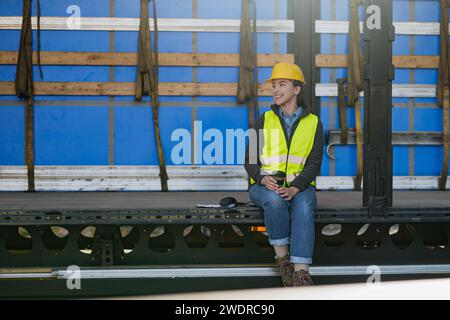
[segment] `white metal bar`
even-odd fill
[[[80,270],[81,279],[140,279],[163,278],[201,278],[234,277],[270,277],[279,276],[278,268],[268,267],[216,267],[212,268],[202,267],[190,268],[162,268],[140,269],[108,269]],[[427,275],[450,274],[450,265],[439,264],[441,265],[406,265],[376,266],[379,270],[381,276],[386,275]],[[310,267],[311,276],[368,276],[372,274],[373,266],[322,266],[320,267]],[[9,273],[6,271],[0,272],[0,279],[34,279],[38,278],[57,279],[67,279],[72,276],[72,272],[65,270],[57,270],[47,273]]]
[[[76,25],[70,25],[74,18],[64,17],[41,17],[41,30],[75,30],[98,31],[137,31],[139,27],[139,19],[135,18],[80,17],[80,23]],[[172,19],[162,18],[158,20],[158,26],[160,31],[195,32],[239,32],[240,21],[236,19]],[[396,34],[403,35],[439,35],[439,23],[427,22],[394,22]],[[289,33],[294,33],[294,20],[257,20],[258,32]],[[339,21],[317,20],[315,24],[316,33],[344,34],[349,32],[349,21]],[[0,29],[20,29],[22,21],[22,17],[18,16],[0,16]],[[33,28],[36,28],[36,18],[32,17]],[[150,18],[150,26],[153,27],[153,22]],[[363,31],[363,23],[361,22],[361,31]]]
[[[79,28],[69,25],[74,19],[66,17],[41,17],[41,30],[73,30],[100,31],[137,31],[139,27],[139,19],[135,18],[115,18],[83,17],[80,18]],[[162,18],[158,20],[159,31],[212,32],[239,32],[240,21],[236,19],[168,19]],[[439,35],[439,23],[413,22],[395,22],[394,26],[397,34],[410,35]],[[294,20],[257,20],[258,32],[290,33],[294,32]],[[316,33],[348,33],[349,25],[349,21],[336,21],[316,20]],[[0,29],[20,29],[22,21],[22,17],[16,16],[0,16]],[[36,28],[36,18],[32,17],[33,28]],[[153,22],[150,18],[150,26],[153,27]],[[361,21],[361,33],[364,28]]]
[[[40,191],[160,191],[159,170],[158,166],[36,166],[36,189]],[[169,182],[169,191],[197,191],[201,190],[210,191],[247,191],[247,175],[243,166],[168,166]],[[27,177],[26,166],[0,166],[0,191],[25,191],[27,187]],[[438,176],[395,176],[393,182],[394,190],[438,190]],[[353,190],[353,176],[319,176],[316,181],[318,190]],[[450,177],[446,186],[450,191]]]
[[[0,280],[23,279],[58,279],[58,278],[55,274],[51,273],[0,273]]]
[[[81,17],[78,24],[73,24],[73,18],[65,17],[41,17],[41,30],[74,30],[97,31],[139,31],[139,18],[115,18]],[[240,20],[234,19],[172,19],[162,18],[158,20],[158,27],[159,31],[194,32],[240,32]],[[294,20],[257,20],[258,32],[287,33],[294,33]],[[9,30],[14,29],[16,30],[21,28],[22,21],[22,17],[18,16],[0,16],[0,29],[4,29]],[[37,24],[35,16],[32,20],[33,29],[36,29]],[[153,28],[153,19],[150,19],[150,27]]]
[[[412,84],[394,84],[392,88],[392,96],[395,98],[436,98],[436,85]],[[337,84],[331,83],[317,83],[316,86],[316,96],[321,97],[337,97],[338,91]],[[360,94],[363,96],[363,93]]]
[[[439,23],[425,22],[394,22],[395,33],[399,35],[439,35]],[[329,34],[347,34],[349,31],[349,22],[347,21],[316,20],[315,27],[316,33]],[[364,23],[360,22],[360,28],[361,34],[363,31],[363,24]]]
[[[171,269],[151,269],[129,270],[81,270],[81,277],[84,278],[135,278],[191,278],[204,277],[208,278],[223,277],[260,277],[279,276],[278,268],[263,267],[258,268],[193,268]],[[381,275],[389,275],[446,274],[450,273],[450,265],[394,265],[392,266],[378,266]],[[310,273],[314,276],[363,276],[373,274],[367,270],[373,270],[368,266],[328,266],[326,267],[310,267]],[[55,272],[59,278],[66,279],[71,275],[64,271]]]

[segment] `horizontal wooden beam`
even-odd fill
[[[135,82],[34,82],[34,89],[35,95],[51,95],[84,96],[133,96],[135,89]],[[162,96],[235,96],[237,92],[237,83],[176,83],[162,82],[159,86],[159,94]],[[393,97],[413,97],[432,98],[436,96],[436,85],[398,84],[393,84]],[[319,97],[333,97],[337,96],[337,85],[334,83],[318,83],[316,86],[316,95]],[[0,82],[0,95],[15,95],[15,82]],[[272,89],[270,83],[262,83],[259,87],[259,96],[272,96]]]
[[[434,69],[438,68],[439,62],[439,56],[393,56],[393,63],[396,68],[425,69]],[[320,55],[316,55],[316,67],[331,68],[344,68],[348,67],[348,55],[322,55],[318,54]]]
[[[56,95],[79,96],[133,96],[135,93],[135,82],[41,82],[34,82],[34,91],[35,95]],[[237,93],[237,83],[172,83],[164,82],[159,84],[159,95],[164,96],[235,96]],[[15,95],[15,82],[0,82],[0,95]],[[265,83],[260,85],[259,96],[272,96],[272,91],[271,84]]]
[[[35,95],[51,95],[84,96],[133,96],[135,89],[135,82],[34,82],[34,89]],[[159,86],[159,94],[162,96],[235,96],[237,92],[237,83],[176,83],[162,82]],[[432,98],[436,96],[436,85],[401,84],[393,84],[393,97],[427,97]],[[316,94],[319,98],[323,96],[332,97],[337,96],[337,85],[334,83],[318,83],[316,86]],[[0,95],[15,95],[15,82],[0,82]],[[262,83],[259,87],[259,96],[272,96],[272,89],[270,83]]]
[[[122,53],[100,52],[41,52],[41,65],[77,65],[84,66],[137,66],[137,53]],[[159,53],[159,62],[161,66],[177,66],[210,67],[214,66],[221,67],[235,67],[239,66],[239,54],[230,54],[190,53]],[[294,63],[294,54],[258,54],[257,60],[260,67],[271,67],[279,62],[283,62]],[[18,54],[16,51],[0,51],[0,65],[13,65],[17,64]],[[34,51],[33,62],[36,63],[37,59],[37,55]]]

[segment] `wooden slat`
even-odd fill
[[[434,69],[438,68],[439,60],[439,56],[393,56],[393,63],[396,68],[426,69]],[[347,55],[316,55],[316,67],[341,68],[346,68],[348,65],[347,61],[348,61]]]
[[[59,95],[78,96],[82,95],[89,96],[134,96],[135,82],[34,82],[35,95]],[[237,83],[174,83],[164,82],[160,83],[159,90],[161,96],[235,96],[237,91]],[[393,85],[393,97],[435,97],[436,93],[436,85],[399,84]],[[337,85],[333,83],[316,84],[316,96],[337,96]],[[15,95],[15,86],[14,82],[0,82],[0,95]],[[272,96],[272,89],[270,83],[260,84],[259,96]]]
[[[41,52],[41,63],[44,65],[82,65],[99,66],[103,65],[116,66],[137,66],[137,53],[83,52]],[[239,66],[239,54],[219,54],[197,53],[160,53],[159,57],[161,66],[214,66],[235,67]],[[283,62],[294,63],[294,54],[258,54],[258,65],[262,67],[270,67],[279,62]],[[0,51],[0,64],[11,65],[16,65],[18,53],[14,51]],[[34,52],[33,62],[37,62],[36,52]]]
[[[323,55],[320,54],[316,55],[315,63],[316,67],[325,68],[344,68],[348,67],[348,56],[346,55]]]
[[[439,56],[393,56],[393,63],[395,67],[400,68],[423,69],[437,69],[439,64]]]
[[[80,96],[133,96],[135,93],[135,83],[125,82],[121,83],[115,82],[34,82],[34,89],[35,95],[57,95]],[[166,83],[159,84],[159,94],[162,96],[235,96],[237,91],[237,83]],[[15,95],[15,86],[14,82],[0,82],[0,95]],[[260,85],[259,96],[272,96],[272,91],[271,86],[268,82]]]

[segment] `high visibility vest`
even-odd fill
[[[287,141],[283,131],[282,125],[278,116],[271,110],[264,113],[264,126],[263,130],[264,140],[264,145],[260,156],[261,168],[261,175],[272,175],[278,171],[285,172],[287,185],[289,187],[294,179],[303,171],[306,161],[314,145],[314,140],[318,124],[318,117],[312,113],[301,119],[292,137],[290,147],[288,149]],[[315,186],[314,180],[310,185]],[[252,184],[256,182],[251,179]]]

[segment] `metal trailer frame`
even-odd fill
[[[90,204],[83,204],[83,195],[79,193],[68,193],[59,196],[62,203],[73,203],[72,208],[58,209],[58,203],[48,204],[48,193],[37,193],[29,205],[20,199],[27,194],[15,195],[16,205],[0,212],[0,296],[74,296],[140,294],[247,288],[273,287],[280,286],[280,279],[273,262],[273,251],[263,230],[263,215],[260,208],[248,205],[229,209],[219,208],[196,208],[192,206],[200,193],[179,193],[172,196],[185,198],[186,208],[158,207],[159,193],[138,193],[149,204],[140,209],[132,204],[122,205],[123,209],[101,209],[109,195],[102,193],[94,194],[98,199],[98,209],[89,209]],[[316,234],[314,264],[311,271],[317,284],[364,281],[368,278],[369,266],[378,266],[383,279],[411,279],[449,276],[450,272],[450,258],[448,242],[450,231],[450,200],[445,192],[397,192],[396,199],[400,201],[383,216],[368,217],[366,209],[356,204],[362,197],[362,192],[319,193],[321,205],[316,212]],[[84,285],[83,291],[67,290],[66,281],[71,278],[67,267],[75,265],[80,268]],[[128,193],[116,193],[116,202],[126,202],[137,197]],[[219,195],[215,193],[207,193],[212,198]],[[241,201],[247,193],[239,193]],[[85,227],[91,227],[91,231],[86,233]],[[342,203],[336,203],[337,195]],[[9,194],[0,194],[4,199]],[[30,286],[24,291],[24,285]]]
[[[132,208],[122,210],[84,209],[1,210],[0,216],[0,296],[75,296],[158,293],[271,286],[280,286],[280,280],[273,263],[273,252],[264,234],[258,227],[264,223],[260,208],[247,206],[230,209],[167,208]],[[365,111],[364,184],[363,202],[361,206],[318,208],[316,220],[315,264],[311,271],[319,283],[327,277],[334,277],[334,282],[366,279],[369,265],[377,265],[386,278],[425,277],[440,277],[450,274],[450,258],[448,242],[450,231],[450,204],[446,203],[427,206],[420,203],[419,192],[403,205],[393,207],[392,176],[391,105],[393,69],[392,64],[392,42],[394,38],[391,0],[368,0],[367,5],[377,5],[381,10],[381,29],[369,29],[365,25]],[[309,0],[293,1],[289,1],[289,13],[296,22],[297,37],[289,37],[289,51],[296,53],[296,61],[304,67],[306,76],[314,83],[320,78],[313,61],[320,43],[318,36],[312,37],[315,19],[320,11],[319,1]],[[71,275],[67,268],[70,264],[80,266],[85,290],[79,291],[68,291],[66,284]],[[313,87],[305,93],[307,99],[319,110]],[[95,232],[88,237],[81,233],[88,226],[96,226]],[[60,235],[51,226],[63,227],[68,232],[65,237]],[[128,226],[128,233],[124,234],[119,227]],[[90,250],[92,254],[84,254],[83,250]],[[344,203],[346,193],[341,193]]]
[[[394,67],[392,63],[392,44],[395,39],[395,30],[393,24],[393,13],[392,0],[370,0],[365,3],[367,12],[371,12],[372,16],[375,20],[375,26],[370,26],[368,20],[364,23],[364,93],[364,131],[363,162],[363,205],[368,208],[368,215],[386,215],[388,207],[392,207],[393,201],[392,195],[393,173],[392,122],[392,81],[394,77]],[[376,19],[381,23],[377,26]]]

